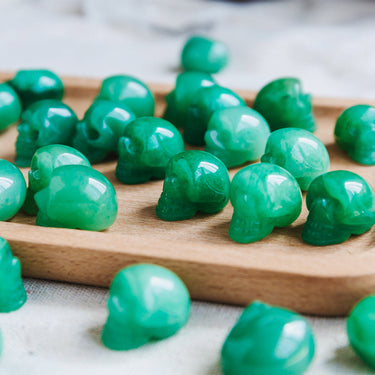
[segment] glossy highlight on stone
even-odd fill
[[[341,243],[347,240],[352,234],[359,235],[369,230],[375,223],[375,194],[373,189],[361,176],[349,171],[339,170],[325,173],[314,180],[309,187],[306,197],[306,202],[309,213],[308,217],[302,232],[302,239],[309,244],[317,246],[322,246]]]
[[[265,304],[256,300],[245,309],[226,339],[221,352],[221,364],[224,375],[300,375],[304,373],[313,359],[315,348],[313,333],[310,325],[301,315],[283,308]]]
[[[22,174],[18,168],[13,164],[5,160],[0,159],[0,221],[5,221],[12,218],[21,208],[25,200],[26,194],[26,183],[24,178]]]
[[[29,182],[25,202],[23,206],[23,210],[30,215],[37,215],[38,209],[33,196],[39,191],[45,188],[47,188],[50,182],[52,173],[56,168],[66,165],[84,165],[90,167],[90,163],[84,155],[77,150],[71,147],[62,145],[50,145],[39,148],[34,155],[31,162],[31,168],[28,174],[28,178]]]
[[[350,344],[354,350],[371,368],[375,369],[375,344],[374,340],[375,332],[375,295],[371,295],[364,298],[356,304],[350,313],[347,322],[347,332]]]
[[[81,165],[66,165],[53,170],[48,187],[47,187],[36,193],[34,197],[39,210],[37,215],[36,222],[37,225],[48,227],[56,227],[97,231],[101,231],[110,227],[114,222],[116,218],[118,209],[115,189],[107,178],[99,172],[90,167]]]
[[[35,152],[38,148],[52,144],[57,144],[70,145],[74,134],[77,122],[77,117],[70,107],[58,100],[43,100],[35,103],[28,107],[22,114],[22,120],[18,127],[18,136],[16,142],[16,157],[15,161],[18,166],[23,167],[29,167],[33,156]]]
[[[128,350],[137,348],[151,341],[165,339],[175,334],[187,323],[190,312],[190,298],[189,293],[185,285],[178,276],[171,271],[163,267],[151,264],[137,264],[122,269],[115,277],[110,287],[108,305],[109,315],[102,334],[102,341],[105,346],[113,350]]]
[[[17,93],[14,91],[10,85],[6,83],[2,83],[0,86],[0,133],[14,123],[18,121],[21,115],[21,104],[18,97]]]
[[[8,82],[17,93],[20,99],[23,109],[25,109],[32,104],[38,101],[46,99],[53,99],[62,100],[64,93],[64,86],[60,78],[54,73],[48,70],[21,70],[16,73],[14,78]]]
[[[125,129],[128,124],[135,120],[135,116],[128,106],[124,104],[113,102],[106,100],[95,100],[85,114],[83,120],[78,122],[75,134],[72,143],[73,147],[83,153],[91,163],[98,163],[102,161],[111,153],[117,153],[118,143],[119,139],[123,134]]]
[[[8,243],[4,238],[0,237],[0,313],[6,313],[14,311],[22,307],[26,301],[27,297],[21,276],[21,265],[18,258],[14,257]],[[0,338],[0,354],[1,352],[1,336]]]
[[[270,133],[270,129],[265,119],[256,111],[248,107],[237,107],[233,108],[228,108],[217,111],[213,114],[208,124],[204,139],[206,144],[205,151],[209,152],[213,154],[223,161],[228,168],[240,165],[246,162],[258,160],[264,152],[266,143]]]
[[[269,235],[275,227],[284,227],[290,225],[297,219],[301,212],[302,206],[302,196],[298,183],[290,173],[277,165],[266,163],[259,163],[250,165],[241,169],[233,178],[230,190],[230,199],[234,209],[232,220],[230,225],[229,234],[230,238],[235,241],[241,243],[251,243],[262,239]]]
[[[185,70],[194,71],[199,71],[212,74],[220,71],[228,64],[229,56],[229,52],[227,46],[222,42],[203,36],[192,36],[184,45],[181,55],[181,65]]]
[[[329,170],[330,161],[328,151],[322,142],[310,132],[303,129],[291,128],[285,128],[274,131],[269,137],[266,146],[265,152],[260,161],[276,164],[282,167],[292,174],[296,179],[300,186],[301,190],[306,191],[311,182],[317,177]]]
[[[367,105],[357,105],[346,109],[339,117],[337,120],[334,132],[336,142],[339,147],[348,153],[353,160],[359,163],[367,165],[375,165],[375,107]]]
[[[203,213],[212,214],[218,212],[224,208],[228,202],[229,198],[230,182],[228,171],[225,165],[215,156],[203,151],[191,150],[176,155],[171,158],[167,166],[166,175],[163,187],[163,191],[159,199],[156,209],[156,214],[160,219],[168,221],[184,220],[192,218],[198,211]]]
[[[184,143],[181,135],[175,126],[163,119],[152,117],[141,117],[126,126],[122,137],[120,138],[118,146],[119,159],[116,171],[116,176],[119,181],[128,184],[136,184],[146,182],[153,178],[158,179],[164,179],[166,167],[171,157],[184,151]]]
[[[154,116],[155,103],[154,96],[146,84],[134,77],[125,75],[118,75],[106,78],[102,83],[101,89],[97,99],[107,100],[123,104],[130,108],[136,117],[149,116]]]
[[[312,95],[303,93],[301,82],[295,78],[280,78],[269,83],[260,90],[255,99],[253,108],[261,114],[267,121],[272,131],[282,128],[291,127],[301,128],[312,132],[316,130],[316,125],[314,116],[312,110]]]
[[[214,112],[226,108],[243,106],[247,106],[244,100],[231,90],[217,85],[199,89],[188,110],[186,122],[184,128],[184,141],[193,145],[204,145],[204,137],[207,127],[209,121]]]

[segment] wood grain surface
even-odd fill
[[[283,306],[305,313],[320,315],[345,315],[355,302],[365,295],[375,292],[375,228],[360,236],[354,236],[343,244],[323,247],[316,247],[305,244],[301,239],[301,232],[307,213],[305,205],[299,219],[289,227],[275,230],[269,237],[252,244],[236,244],[227,235],[233,209],[230,204],[220,213],[213,215],[200,214],[190,220],[178,222],[164,222],[155,216],[155,207],[162,189],[162,180],[134,186],[119,184],[114,175],[116,160],[94,166],[113,183],[117,191],[119,204],[119,214],[114,226],[103,232],[92,232],[77,230],[35,227],[35,218],[19,213],[9,222],[0,222],[0,235],[8,240],[14,252],[21,259],[24,276],[100,286],[108,286],[115,273],[126,265],[141,262],[151,262],[165,266],[176,272],[186,283],[193,298],[203,300],[245,305],[256,299]],[[374,101],[332,99],[316,98],[314,102],[314,109],[318,122],[317,136],[326,144],[331,160],[331,170],[344,169],[355,171],[375,187],[375,167],[362,166],[354,162],[334,144],[333,135],[335,121],[340,112],[348,106],[361,103],[374,104]],[[66,88],[65,100],[81,117],[96,95],[100,86],[100,80],[66,77],[64,81]],[[14,162],[16,126],[0,134],[0,158]],[[157,101],[157,114],[161,114],[164,108],[164,95],[171,90],[171,86],[160,84],[150,84]],[[236,90],[251,105],[255,92]],[[13,74],[0,72],[0,82],[9,79]],[[231,177],[239,169],[231,169]],[[26,178],[28,169],[21,169]]]

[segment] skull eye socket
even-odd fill
[[[38,139],[39,135],[39,131],[37,130],[31,130],[29,136],[30,136],[30,140],[35,142]]]
[[[94,141],[98,139],[99,139],[100,135],[100,134],[96,129],[88,128],[87,131],[87,135],[89,139]]]

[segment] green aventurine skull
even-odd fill
[[[113,350],[125,350],[134,349],[150,341],[164,339],[173,335],[186,324],[190,313],[190,297],[187,288],[178,276],[166,268],[150,264],[138,264],[124,268],[118,273],[111,284],[108,305],[109,315],[103,331],[102,338],[104,345]]]
[[[76,132],[73,141],[73,146],[84,154],[91,163],[97,163],[101,161],[111,152],[117,152],[117,148],[118,142],[128,124],[135,120],[135,116],[131,110],[124,104],[113,102],[106,100],[96,100],[86,112],[82,121],[78,122]]]
[[[229,199],[230,181],[228,171],[224,164],[215,156],[203,151],[190,150],[176,155],[170,159],[167,167],[163,190],[156,209],[156,213],[159,218],[169,221],[182,220],[188,219],[192,217],[199,211],[205,213],[215,213],[223,209],[226,205]]]
[[[21,276],[21,266],[19,260],[13,256],[11,249],[8,243],[4,238],[0,237],[0,313],[9,312],[19,309],[26,301],[27,297]]]
[[[347,109],[341,114],[337,120],[335,128],[335,140],[339,147],[348,152],[349,156],[354,160],[365,165],[375,165],[375,107],[367,105],[357,105]]]
[[[74,112],[65,104],[58,100],[50,99],[46,99],[35,103],[29,106],[22,114],[22,121],[18,126],[18,137],[16,143],[16,157],[15,161],[18,166],[25,167],[29,167],[31,162],[32,157],[37,149],[43,146],[54,144],[59,144],[70,145],[73,137],[77,122],[77,118]]]
[[[316,128],[315,120],[312,112],[311,95],[303,93],[301,82],[295,78],[282,78],[271,82],[262,88],[257,95],[254,104],[254,109],[264,116],[268,123],[272,131],[282,128],[289,127],[293,127],[302,128],[313,132]]]
[[[307,220],[302,232],[302,237],[305,242],[313,245],[320,246],[341,243],[347,240],[351,234],[359,235],[370,229],[375,223],[375,194],[373,189],[363,178],[352,172],[340,170],[325,173],[314,180],[307,191],[306,202],[309,213]]]
[[[257,241],[269,235],[275,227],[284,227],[289,225],[297,219],[302,209],[302,196],[298,183],[290,173],[277,165],[266,163],[258,163],[246,167],[237,172],[232,181],[230,192],[230,197],[234,210],[229,232],[231,239],[237,242],[244,243],[248,243]]]
[[[149,181],[151,178],[164,179],[166,167],[171,157],[184,151],[184,143],[181,135],[175,126],[163,119],[152,117],[141,117],[126,126],[122,137],[120,138],[118,147],[119,159],[116,171],[116,176],[119,181],[128,184],[135,184]]]

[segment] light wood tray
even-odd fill
[[[364,235],[353,237],[343,244],[324,247],[313,247],[301,241],[301,232],[307,213],[305,206],[299,219],[289,227],[275,230],[269,237],[256,243],[244,245],[232,242],[227,234],[233,209],[230,204],[221,212],[215,215],[198,215],[190,220],[179,222],[164,222],[155,216],[155,207],[162,189],[162,180],[134,186],[120,184],[114,177],[115,161],[95,166],[114,184],[118,194],[119,210],[117,221],[108,231],[100,232],[36,227],[34,218],[19,213],[10,222],[0,222],[0,235],[8,240],[15,254],[22,262],[24,276],[100,286],[108,286],[115,273],[126,265],[138,262],[151,262],[165,266],[176,272],[186,283],[193,298],[203,300],[245,305],[255,299],[292,308],[300,312],[321,315],[345,315],[357,300],[370,293],[375,293],[375,227]],[[314,108],[318,123],[317,135],[326,145],[331,158],[331,169],[346,169],[355,171],[375,187],[375,168],[358,165],[337,148],[333,140],[333,131],[336,118],[342,110],[349,106],[364,101],[332,99],[314,99]],[[95,79],[65,78],[66,92],[65,102],[81,116],[98,92],[100,81]],[[16,131],[15,126],[0,135],[0,158],[14,161]],[[164,96],[172,87],[164,85],[150,85],[155,95],[157,103],[157,114],[161,114],[164,107]],[[254,100],[254,92],[238,91],[250,105]],[[8,79],[13,75],[4,72],[0,77],[0,81]],[[239,169],[231,169],[231,177]],[[28,170],[22,169],[25,176]]]

